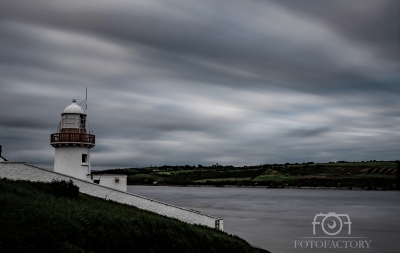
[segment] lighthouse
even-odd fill
[[[76,103],[76,99],[73,99],[71,104],[65,108],[61,114],[61,121],[58,127],[57,133],[51,134],[50,143],[55,149],[54,171],[77,178],[84,180],[86,180],[88,175],[91,174],[90,159],[90,149],[95,146],[95,135],[87,133],[86,126],[86,121],[87,115],[85,109]]]
[[[76,99],[73,99],[71,104],[65,108],[61,114],[61,121],[58,127],[57,133],[50,134],[50,144],[55,148],[54,171],[62,174],[115,189],[126,192],[127,188],[127,175],[115,174],[91,174],[90,155],[90,149],[95,146],[95,135],[88,133],[86,129],[87,115],[85,108],[87,99],[81,103],[82,106],[76,104]]]

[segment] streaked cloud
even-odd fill
[[[400,149],[399,85],[400,75],[400,24],[397,11],[400,7],[400,2],[388,0],[274,1],[180,1],[124,1],[74,1],[43,0],[31,2],[16,0],[1,2],[0,7],[0,142],[4,147],[4,156],[10,160],[21,160],[47,167],[52,167],[54,150],[48,143],[50,134],[56,131],[61,111],[75,98],[83,101],[85,86],[89,89],[88,117],[90,128],[97,136],[97,145],[93,150],[93,169],[172,164],[229,164],[236,165],[287,162],[346,160],[396,160]]]

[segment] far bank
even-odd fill
[[[400,188],[399,161],[390,161],[348,162],[342,161],[334,163],[320,163],[316,164],[312,162],[300,164],[269,164],[253,166],[246,166],[240,167],[216,165],[210,166],[169,166],[138,168],[131,168],[108,170],[94,173],[119,173],[128,175],[128,185],[158,185],[197,186],[236,187],[288,188],[316,188],[339,189],[392,190]]]

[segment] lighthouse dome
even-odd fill
[[[77,100],[73,99],[73,103],[66,107],[63,112],[62,114],[82,114],[86,115],[86,113],[84,109],[78,105],[77,106],[76,101]]]

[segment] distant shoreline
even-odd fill
[[[229,165],[222,166],[218,164],[206,167],[201,165],[197,166],[168,166],[144,168],[130,168],[102,171],[102,173],[119,174],[124,174],[128,175],[127,182],[130,185],[157,185],[203,187],[226,187],[259,188],[271,188],[276,189],[280,188],[301,189],[325,189],[348,190],[400,190],[400,166],[398,161],[386,162],[378,162],[374,161],[366,162],[350,162],[340,161],[340,163],[333,163],[317,164],[310,162],[299,164],[267,164],[255,166],[248,166],[236,167]]]
[[[282,187],[278,186],[277,187],[271,186],[248,186],[226,185],[222,186],[208,185],[176,185],[156,184],[131,184],[127,186],[150,186],[155,187],[159,186],[178,187],[196,187],[229,188],[258,188],[279,189],[308,189],[315,190],[313,189],[330,190],[336,190],[351,191],[349,190],[358,191],[396,191],[396,189],[371,188],[369,189],[358,187],[352,187],[351,189],[346,187],[325,187],[321,186],[321,187],[293,186],[286,186]]]

